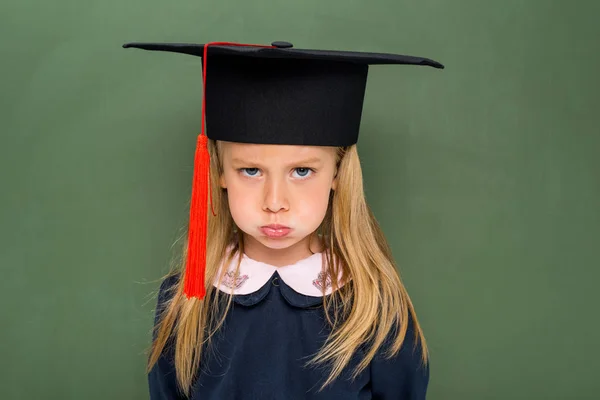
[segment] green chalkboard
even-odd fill
[[[199,58],[121,49],[128,41],[233,41],[267,44],[277,40],[291,41],[295,47],[404,53],[434,58],[448,66],[445,70],[399,66],[371,67],[359,143],[369,200],[390,241],[431,347],[430,400],[600,399],[600,349],[598,316],[600,269],[600,68],[598,2],[430,0],[180,1],[105,0],[101,2],[4,0],[0,5],[0,288],[2,295],[0,346],[0,399],[147,399],[144,352],[149,344],[156,290],[178,248],[175,244],[185,226],[196,136],[200,127],[201,86]]]

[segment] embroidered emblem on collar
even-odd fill
[[[322,291],[330,287],[331,287],[331,281],[330,277],[326,272],[322,271],[318,275],[317,279],[313,280],[313,285]]]
[[[238,289],[248,280],[249,276],[247,275],[236,276],[235,271],[230,271],[226,273],[225,274],[222,281],[223,285],[231,289]]]

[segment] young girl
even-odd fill
[[[429,376],[427,348],[410,299],[399,277],[387,242],[365,200],[360,163],[356,147],[369,64],[408,64],[444,67],[433,60],[399,55],[293,49],[290,43],[276,42],[269,46],[214,43],[207,45],[133,43],[123,46],[191,54],[203,57],[204,94],[202,124],[196,155],[188,240],[184,251],[186,263],[163,281],[159,292],[153,343],[148,366],[151,399],[425,399]]]

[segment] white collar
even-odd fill
[[[279,267],[254,260],[243,254],[240,264],[239,274],[236,279],[236,269],[239,256],[236,252],[223,277],[220,286],[218,281],[223,269],[223,262],[212,285],[224,292],[236,295],[246,295],[256,292],[266,284],[275,273],[290,287],[295,291],[306,296],[323,297],[323,292],[322,288],[325,284],[325,296],[333,291],[330,278],[325,279],[327,262],[323,253],[316,253],[293,264]]]

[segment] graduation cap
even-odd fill
[[[289,42],[273,42],[270,46],[224,42],[214,42],[205,44],[163,43],[126,43],[123,47],[165,52],[181,53],[202,58],[203,83],[202,126],[196,149],[191,203],[184,291],[187,297],[203,298],[205,294],[205,275],[207,212],[209,188],[209,162],[207,139],[244,143],[333,146],[348,146],[357,144],[369,65],[394,64],[425,66],[443,69],[443,65],[431,59],[397,54],[320,50],[296,49]]]

